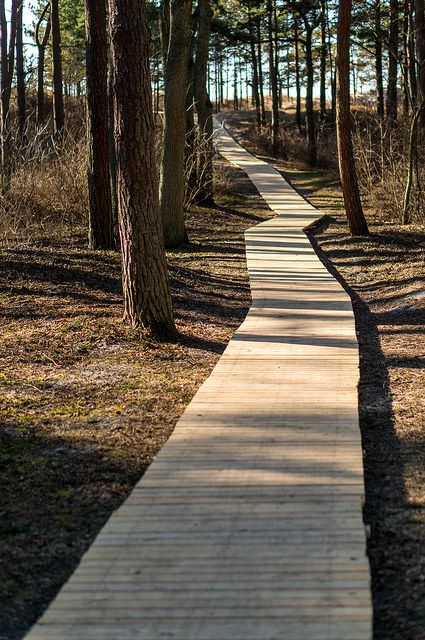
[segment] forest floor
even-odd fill
[[[353,301],[361,360],[361,376],[359,390],[359,410],[364,452],[366,493],[365,520],[370,527],[368,550],[371,563],[375,624],[374,640],[425,640],[425,312],[425,227],[417,225],[401,226],[379,218],[366,200],[365,208],[371,231],[370,238],[352,238],[348,233],[338,176],[328,169],[310,170],[301,162],[265,157],[252,134],[252,111],[241,118],[240,114],[225,114],[228,129],[247,148],[273,164],[296,189],[327,214],[326,219],[311,231],[309,236],[320,257],[348,291]]]
[[[162,343],[123,326],[119,253],[87,251],[84,232],[53,239],[34,236],[30,242],[13,242],[1,248],[0,404],[0,496],[0,639],[14,640],[22,636],[70,575],[81,557],[109,516],[126,497],[169,436],[183,410],[215,364],[231,336],[246,315],[250,300],[244,248],[243,230],[270,217],[270,211],[243,173],[217,160],[221,185],[215,208],[194,208],[187,218],[190,244],[168,254],[178,335],[176,342]]]

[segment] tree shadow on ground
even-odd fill
[[[418,506],[409,503],[405,483],[406,458],[421,471],[425,454],[425,442],[419,438],[405,439],[401,442],[395,430],[394,411],[390,385],[390,371],[392,367],[403,367],[411,369],[424,369],[425,359],[407,355],[389,356],[384,354],[381,347],[381,337],[387,332],[391,334],[404,334],[406,325],[421,325],[419,315],[414,310],[398,315],[390,312],[374,313],[369,306],[338,272],[317,241],[316,233],[322,232],[333,222],[329,218],[317,225],[308,235],[318,256],[351,297],[355,317],[360,356],[359,415],[364,455],[365,490],[366,496],[364,511],[365,522],[369,525],[368,553],[371,566],[374,613],[374,640],[417,640],[425,637],[425,617],[423,613],[423,585],[412,589],[412,580],[421,573],[420,566],[424,564],[424,557],[415,559],[412,538],[415,534],[409,522],[409,511]],[[335,237],[325,239],[332,258],[339,252],[333,246],[349,245],[349,241],[341,242]],[[405,247],[404,242],[391,232],[377,235]],[[365,265],[374,253],[365,251]]]

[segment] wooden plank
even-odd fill
[[[286,619],[269,621],[261,620],[254,624],[243,617],[239,619],[235,617],[230,621],[210,620],[206,623],[197,621],[174,621],[170,622],[158,621],[148,621],[138,622],[126,621],[125,625],[121,622],[108,624],[104,622],[96,625],[83,625],[77,623],[71,626],[46,624],[42,623],[35,628],[31,635],[31,640],[120,640],[152,640],[152,638],[171,638],[175,640],[187,640],[192,637],[198,640],[215,640],[222,638],[237,640],[271,640],[276,637],[288,640],[304,640],[308,639],[321,640],[361,640],[372,637],[371,621],[340,621],[336,620],[322,621],[312,621],[308,620],[296,621]]]

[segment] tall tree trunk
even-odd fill
[[[350,85],[350,60],[349,49],[352,0],[341,0],[339,6],[339,12],[337,38],[337,133],[339,168],[346,212],[350,230],[353,235],[365,235],[369,233],[367,224],[363,211],[359,192],[354,157],[351,130]]]
[[[407,80],[410,93],[410,98],[412,105],[417,105],[418,89],[417,82],[418,82],[416,66],[415,49],[415,30],[413,22],[413,4],[411,0],[406,0],[409,9],[408,14],[407,39]]]
[[[415,0],[415,17],[416,48],[418,63],[418,93],[420,106],[425,105],[425,5],[423,0]],[[425,134],[425,108],[422,108],[419,117],[418,126],[422,136]]]
[[[377,114],[381,122],[384,117],[384,98],[383,75],[382,44],[381,12],[381,0],[375,0],[374,18],[375,26],[375,32],[374,36],[375,42],[375,68],[376,82],[377,104]]]
[[[1,110],[0,125],[0,133],[1,137],[0,148],[1,176],[1,182],[0,187],[2,191],[7,191],[9,187],[10,177],[10,160],[8,151],[7,136],[8,107],[6,104],[8,75],[8,57],[7,34],[7,24],[5,10],[5,0],[0,0],[0,44],[1,58],[0,62],[1,72],[1,95],[0,106]]]
[[[0,46],[1,54],[1,138],[1,187],[3,191],[9,190],[12,166],[10,131],[10,103],[14,66],[17,22],[18,6],[18,0],[12,0],[10,24],[9,43],[7,41],[7,24],[5,12],[4,0],[0,1],[0,26],[1,42]]]
[[[198,117],[198,126],[202,140],[198,163],[198,174],[201,180],[200,191],[197,201],[206,202],[212,202],[213,156],[213,107],[207,89],[207,74],[209,54],[209,47],[212,15],[211,0],[198,0],[198,10],[197,14],[198,24],[195,59],[194,88],[195,104]]]
[[[294,47],[295,69],[295,77],[296,99],[296,123],[299,131],[301,132],[302,125],[301,102],[301,83],[300,66],[299,43],[299,38],[298,21],[296,17],[294,20]]]
[[[274,0],[268,0],[268,38],[269,60],[269,67],[270,83],[272,98],[271,134],[272,146],[272,153],[275,157],[279,150],[279,105],[278,84],[275,53],[275,47],[273,27]]]
[[[191,0],[170,0],[170,37],[164,76],[164,126],[160,189],[160,205],[164,234],[165,246],[170,247],[177,246],[187,241],[184,217],[185,179],[186,100],[188,61],[191,41],[192,7]]]
[[[61,37],[58,0],[51,0],[50,4],[51,8],[52,53],[53,69],[53,112],[54,132],[56,136],[61,137],[63,133],[64,125],[63,87]]]
[[[24,62],[23,39],[23,0],[21,0],[18,7],[17,18],[16,45],[16,81],[17,95],[18,117],[18,134],[21,141],[24,135],[26,122],[26,103],[25,80]]]
[[[261,121],[261,125],[264,126],[266,125],[266,114],[264,94],[264,80],[262,64],[262,58],[261,35],[261,19],[258,15],[256,24],[257,30],[257,37],[258,69],[259,90],[260,94]]]
[[[159,210],[154,144],[155,137],[149,62],[149,38],[147,28],[144,0],[109,0],[109,15],[114,83],[115,138],[117,154],[117,178],[119,198],[119,222],[122,256],[124,305],[124,319],[134,327],[142,325],[167,334],[175,332]]]
[[[312,46],[312,36],[314,27],[306,21],[306,70],[307,76],[306,99],[306,127],[308,150],[308,163],[311,167],[315,167],[317,164],[317,152],[316,129],[313,99],[314,73]]]
[[[37,116],[37,122],[38,126],[43,126],[45,118],[45,105],[44,82],[45,53],[51,30],[50,7],[50,3],[47,3],[44,8],[36,25],[35,35],[38,53],[37,70],[37,108],[36,112]],[[43,36],[41,37],[40,29],[47,16],[47,20]]]
[[[219,83],[220,101],[221,105],[224,105],[224,91],[223,70],[224,64],[222,47],[220,42],[219,55],[219,65],[218,69],[219,75]]]
[[[398,51],[399,29],[398,25],[399,11],[399,4],[398,0],[390,0],[390,20],[389,43],[388,83],[386,108],[387,116],[390,121],[395,121],[397,118],[397,107],[398,93],[397,89],[398,69]]]
[[[160,4],[159,11],[159,27],[161,50],[163,65],[165,69],[167,57],[167,53],[169,44],[170,26],[170,0],[162,0]]]
[[[249,13],[248,17],[248,21],[250,43],[250,47],[252,70],[252,91],[253,103],[256,109],[257,124],[260,128],[261,124],[261,108],[259,88],[258,68],[256,51],[255,44],[255,39],[253,25],[251,16]]]
[[[190,50],[188,58],[187,78],[186,101],[186,153],[191,152],[193,149],[195,138],[194,132],[195,128],[195,122],[194,113],[195,109],[194,104],[194,96],[195,68],[193,54],[193,47],[191,42]]]
[[[410,102],[409,72],[409,24],[410,4],[410,0],[404,0],[403,13],[403,29],[402,33],[403,51],[402,69],[403,87],[403,115],[407,116],[409,112]]]
[[[336,71],[334,68],[334,63],[332,49],[331,32],[330,25],[329,10],[329,6],[326,2],[326,22],[327,36],[329,56],[329,70],[330,74],[331,96],[331,114],[333,119],[335,117],[336,109]]]
[[[118,224],[118,203],[117,180],[117,162],[114,129],[114,100],[113,77],[113,71],[111,53],[110,47],[108,53],[108,134],[109,156],[110,177],[111,189],[112,211],[114,226]]]
[[[111,249],[115,246],[113,230],[113,219],[109,156],[108,117],[108,49],[106,28],[107,22],[106,0],[86,0],[85,7],[86,29],[86,62],[87,110],[88,162],[89,218],[89,246],[93,249]]]
[[[196,191],[197,185],[197,150],[196,143],[197,137],[196,133],[194,96],[195,70],[193,48],[193,39],[192,37],[188,60],[186,102],[186,130],[185,153],[185,182],[186,180],[185,198],[187,201],[187,195]]]
[[[327,4],[326,0],[321,0],[321,5],[322,15],[320,24],[321,28],[321,37],[320,60],[320,116],[323,121],[326,117],[326,76],[327,54],[327,44],[326,21],[326,12]]]

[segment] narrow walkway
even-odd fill
[[[248,231],[245,241],[254,302],[245,321],[236,333],[208,380],[201,386],[169,440],[124,505],[110,518],[74,574],[28,637],[32,640],[159,640],[363,640],[372,638],[372,619],[368,564],[365,554],[365,535],[362,517],[363,473],[357,402],[358,353],[350,298],[318,259],[302,229],[319,217],[317,211],[300,197],[272,167],[247,153],[224,132],[217,141],[222,155],[245,171],[277,216]]]

